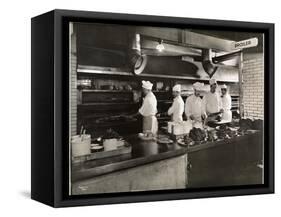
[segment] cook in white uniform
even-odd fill
[[[185,110],[185,114],[187,117],[187,119],[193,121],[193,126],[196,127],[200,127],[202,124],[202,117],[204,120],[205,116],[205,111],[203,105],[202,99],[200,97],[200,91],[203,88],[204,84],[199,82],[197,82],[193,84],[194,94],[193,94],[186,99]]]
[[[217,86],[217,83],[215,79],[210,79],[210,92],[207,93],[203,98],[203,106],[208,116],[214,113],[218,113],[220,112],[222,113],[223,111],[221,103],[221,98],[219,94],[216,90]]]
[[[222,121],[225,122],[230,122],[232,121],[231,102],[231,97],[228,92],[227,90],[227,86],[225,84],[221,86],[221,94],[222,92],[221,101],[223,111],[222,116]]]
[[[145,94],[141,108],[140,107],[139,112],[143,117],[143,132],[146,133],[151,133],[154,135],[157,133],[158,129],[158,124],[156,116],[157,110],[157,101],[155,95],[151,92],[153,85],[150,81],[142,81],[142,89],[144,96]]]
[[[172,106],[170,107],[168,111],[168,115],[172,115],[172,121],[175,122],[181,122],[183,121],[183,117],[182,117],[184,110],[184,102],[181,96],[181,85],[178,84],[173,87],[173,94],[174,98]]]

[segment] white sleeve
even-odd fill
[[[190,96],[186,99],[185,108],[185,114],[187,117],[188,119],[191,113],[191,102],[190,104],[191,98],[190,97],[192,96]]]
[[[230,95],[227,96],[226,105],[225,106],[227,110],[230,110],[232,106],[231,97]]]
[[[179,113],[182,115],[184,112],[184,102],[182,101],[178,103],[179,109]]]
[[[154,110],[154,108],[153,101],[152,103],[151,99],[147,99],[145,98],[141,107],[139,110],[139,113],[144,116],[156,115],[154,113],[155,108]]]
[[[204,102],[203,104],[203,100],[202,98],[201,105],[201,115],[206,115],[206,107]]]
[[[207,102],[206,104],[207,99],[206,101],[206,95],[205,95],[202,100],[202,104],[201,113],[204,114],[207,112],[207,107],[206,109],[207,104],[206,106]]]

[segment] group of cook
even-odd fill
[[[194,93],[186,99],[185,104],[181,96],[181,85],[178,84],[173,87],[173,95],[174,97],[172,105],[167,112],[173,122],[182,122],[184,113],[187,119],[192,121],[196,125],[196,124],[200,125],[201,124],[208,119],[209,120],[216,119],[219,115],[224,123],[231,122],[232,118],[231,105],[231,98],[227,90],[227,86],[225,85],[220,86],[221,90],[221,95],[217,90],[218,85],[216,79],[210,79],[210,91],[205,94],[201,100],[200,93],[204,86],[204,83],[196,82],[193,85]],[[153,84],[149,81],[142,81],[142,88],[144,96],[143,102],[141,107],[138,112],[143,118],[143,132],[151,132],[152,134],[156,134],[158,130],[158,125],[156,116],[157,112],[157,100],[155,96],[152,91]]]

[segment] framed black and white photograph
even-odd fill
[[[55,207],[68,206],[149,201],[269,193],[274,193],[274,24],[136,15],[56,10],[32,19],[32,198]]]

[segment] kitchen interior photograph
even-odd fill
[[[240,32],[197,29],[188,29],[146,26],[137,26],[97,23],[80,23],[76,22],[69,25],[69,165],[69,194],[74,195],[178,189],[186,189],[263,184],[263,130],[264,108],[264,63],[263,34],[252,32]]]

